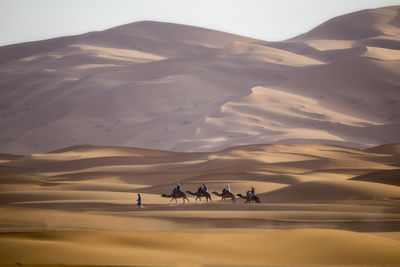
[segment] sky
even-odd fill
[[[400,0],[195,0],[55,0],[0,0],[0,46],[22,42],[32,41],[102,30],[123,24],[144,20],[151,20],[178,23],[214,29],[269,41],[277,41],[287,39],[305,32],[333,17],[364,9],[395,5],[400,5]]]

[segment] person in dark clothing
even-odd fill
[[[250,188],[252,189],[247,191],[247,196],[251,197],[255,195],[255,191],[254,187],[252,187]]]
[[[229,183],[228,185],[227,183],[226,188],[224,188],[222,192],[225,193],[229,193],[231,191],[230,188]]]
[[[137,208],[142,208],[142,202],[140,194],[138,194],[138,199],[136,200],[137,202]]]
[[[208,188],[203,182],[202,187],[203,185],[202,189],[202,193],[208,192]]]
[[[180,183],[177,183],[177,185],[174,189],[173,187],[173,191],[171,192],[176,193],[180,191],[181,191],[181,187]]]

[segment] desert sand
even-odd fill
[[[285,41],[269,42],[191,26],[150,21],[137,22],[98,32],[0,47],[0,266],[342,266],[400,266],[400,33],[399,6],[357,12],[331,19],[307,33]],[[239,197],[234,202],[212,195],[212,202],[196,201],[194,196],[188,195],[190,203],[172,202],[160,194],[169,194],[179,181],[184,191],[195,191],[205,182],[211,192],[220,192],[228,183],[233,193],[245,195],[252,186],[262,203],[247,203]],[[138,210],[136,202],[138,192],[142,197],[144,208]]]
[[[4,153],[22,154],[43,153],[63,147],[82,144],[145,147],[177,151],[214,151],[238,145],[266,143],[325,143],[363,148],[388,143],[400,143],[400,111],[398,87],[400,74],[399,58],[400,40],[399,6],[394,6],[356,12],[331,19],[307,33],[285,41],[269,42],[191,26],[151,21],[135,22],[99,32],[0,47],[0,151]]]
[[[363,150],[337,146],[312,144],[291,145],[251,145],[234,147],[216,152],[174,152],[150,149],[122,147],[74,146],[48,153],[23,156],[2,154],[0,168],[1,191],[0,196],[0,264],[32,264],[160,266],[243,265],[294,264],[315,265],[366,265],[376,266],[400,264],[400,189],[398,176],[400,157],[400,145],[386,145]],[[195,191],[203,183],[207,184],[210,192],[222,190],[228,182],[234,194],[244,193],[253,185],[262,203],[246,203],[241,199],[223,201],[214,195],[212,203],[196,201],[194,196],[188,196],[190,203],[183,204],[182,200],[169,206],[169,199],[162,198],[161,194],[170,192],[179,181],[184,191]],[[136,203],[137,193],[141,194],[145,208],[137,209]]]

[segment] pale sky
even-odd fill
[[[190,0],[0,0],[0,45],[52,38],[62,36],[79,34],[97,30],[102,30],[127,23],[144,20],[150,20],[180,23],[214,29],[269,41],[275,41],[287,39],[305,32],[333,17],[363,9],[394,5],[400,5],[400,0],[198,0],[194,1]]]

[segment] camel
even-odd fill
[[[200,187],[196,193],[194,193],[190,191],[187,191],[185,192],[191,195],[196,196],[195,200],[196,202],[198,198],[199,199],[201,203],[201,197],[205,197],[207,201],[207,203],[209,199],[212,203],[212,200],[211,195],[207,192],[202,191],[202,187]]]
[[[183,204],[185,204],[185,199],[190,203],[189,199],[187,198],[185,193],[181,191],[177,191],[173,193],[168,195],[166,194],[162,194],[161,197],[167,198],[171,198],[171,200],[169,204],[171,207],[171,203],[174,199],[176,201],[176,205],[178,203],[177,200],[178,198],[182,198],[183,200]]]
[[[246,199],[245,203],[251,203],[251,201],[255,201],[257,203],[261,203],[260,199],[255,195],[250,196],[250,195],[243,196],[242,194],[239,194],[235,195],[243,199]]]
[[[229,198],[233,201],[231,202],[235,202],[235,195],[232,193],[227,191],[223,191],[221,195],[220,193],[214,191],[214,192],[211,193],[215,195],[216,195],[222,198],[221,200],[225,201],[225,199]]]

